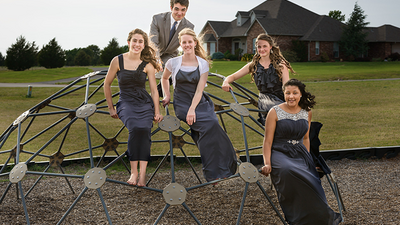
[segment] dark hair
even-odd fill
[[[158,67],[156,57],[156,53],[155,49],[151,46],[150,47],[148,35],[142,30],[137,28],[137,29],[131,31],[128,36],[128,41],[131,41],[132,37],[135,34],[141,34],[144,40],[144,48],[141,53],[140,59],[143,61],[151,63],[157,71]]]
[[[179,3],[181,5],[186,7],[187,9],[189,5],[189,0],[170,0],[170,4],[172,9],[176,3],[177,4]]]
[[[298,103],[301,108],[306,110],[309,111],[311,110],[316,103],[314,99],[315,99],[315,96],[313,95],[305,89],[306,85],[300,81],[296,79],[290,79],[290,80],[286,82],[283,86],[283,92],[284,92],[286,87],[289,86],[296,86],[298,87],[300,91],[302,96],[300,99],[299,103]]]
[[[282,77],[282,73],[280,69],[277,68],[279,68],[281,63],[285,64],[288,69],[294,74],[295,74],[295,72],[288,61],[285,59],[276,43],[273,38],[269,35],[263,33],[258,35],[256,40],[255,45],[257,45],[259,40],[263,40],[268,42],[272,48],[272,51],[270,55],[270,59],[273,66],[276,70],[276,71],[281,81]],[[261,57],[258,52],[258,50],[257,50],[253,57],[252,61],[249,66],[249,68],[251,75],[252,80],[254,80],[254,74],[256,71],[256,67]]]

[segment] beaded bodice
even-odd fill
[[[275,109],[278,118],[278,122],[279,120],[288,119],[296,121],[302,119],[308,120],[308,113],[306,110],[302,109],[297,113],[295,114],[289,113],[285,111],[278,106],[274,106],[273,108]]]

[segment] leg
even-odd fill
[[[137,185],[138,173],[138,168],[137,170],[138,162],[139,161],[130,161],[131,169],[131,174],[130,178],[127,182],[128,184],[133,185]]]
[[[141,187],[145,186],[146,184],[146,170],[148,162],[149,161],[139,161],[140,167],[139,179],[138,186]]]

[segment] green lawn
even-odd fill
[[[400,110],[400,95],[396,94],[400,85],[400,80],[385,80],[387,78],[400,78],[400,64],[396,62],[351,63],[347,62],[338,62],[334,63],[293,63],[293,67],[299,75],[290,75],[305,82],[309,91],[316,95],[317,104],[313,112],[313,120],[324,124],[320,134],[322,143],[321,150],[357,148],[400,145],[400,138],[398,114]],[[2,106],[0,125],[1,134],[19,115],[37,104],[61,88],[33,88],[33,98],[26,98],[26,88],[0,88],[0,106]],[[11,76],[17,73],[0,69],[0,82],[31,82],[31,76],[35,76],[35,80],[56,80],[69,77],[77,77],[87,74],[91,70],[84,68],[76,68],[72,67],[53,70],[33,70],[18,72],[18,76]],[[63,153],[67,154],[64,149],[71,152],[86,148],[88,144],[85,124],[83,120],[77,120],[71,128],[63,148]],[[115,120],[104,114],[90,116],[91,123],[108,138],[113,137],[122,124],[119,120]],[[223,119],[230,138],[237,149],[244,149],[244,142],[240,124],[228,116],[224,115]],[[51,102],[52,104],[70,108],[76,108],[83,102],[85,89],[83,89]],[[58,120],[64,115],[56,115],[36,118],[35,124],[22,140],[26,140]],[[245,62],[230,62],[218,61],[213,63],[212,72],[228,75],[234,72],[243,66]],[[55,126],[55,131],[50,131],[43,134],[42,138],[31,142],[23,149],[35,152],[39,149],[60,129],[70,120]],[[245,129],[250,147],[259,146],[262,142],[262,136],[249,129]],[[234,102],[229,93],[209,85],[205,90],[230,102]],[[152,147],[152,155],[165,154],[169,146],[165,143],[154,143]],[[258,93],[248,74],[237,82],[256,93]],[[57,151],[62,142],[59,137],[55,142],[50,144],[43,153],[50,155]],[[16,144],[16,132],[14,132],[0,150],[12,149]],[[103,140],[95,131],[91,131],[92,146],[100,146]],[[185,152],[190,155],[199,155],[197,148],[187,143],[184,147]],[[104,98],[102,89],[88,101],[94,103]],[[169,138],[164,132],[158,132],[153,138],[157,140],[164,140]],[[220,85],[223,81],[215,77],[209,77],[210,80]],[[0,164],[6,160],[9,154],[0,154]],[[119,141],[123,141],[128,137],[125,129],[121,135]],[[102,148],[96,148],[93,153],[100,156],[103,152]],[[126,145],[121,144],[118,148],[119,153],[125,151]],[[75,156],[82,157],[89,155],[85,152]],[[55,111],[46,107],[41,112]],[[340,78],[348,81],[336,82]],[[215,104],[223,104],[215,99]],[[253,123],[248,118],[245,123]],[[179,130],[175,135],[183,135]],[[366,79],[384,79],[384,80],[364,80]],[[191,138],[185,138],[186,141],[191,142]],[[177,148],[174,153],[181,154]],[[257,132],[264,131],[256,127]],[[260,149],[252,153],[261,153]],[[30,156],[25,156],[22,160],[26,160]],[[119,88],[113,87],[114,93]],[[332,82],[314,82],[318,81],[334,81]],[[172,115],[173,110],[169,107]],[[155,125],[153,130],[159,126]],[[24,127],[29,123],[25,122]]]

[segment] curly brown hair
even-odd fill
[[[263,40],[268,42],[272,47],[270,55],[270,59],[273,66],[275,68],[278,75],[281,80],[282,78],[282,73],[280,69],[277,69],[281,67],[279,64],[284,63],[289,70],[294,74],[295,74],[295,72],[288,61],[285,59],[281,52],[279,48],[276,44],[274,40],[271,36],[264,33],[258,35],[255,45],[257,46],[259,40]],[[252,80],[254,80],[254,74],[256,71],[256,67],[261,57],[258,52],[257,50],[256,53],[253,58],[251,64],[250,62],[249,68],[251,75]]]
[[[142,30],[138,28],[134,30],[133,30],[129,33],[127,41],[131,41],[133,35],[135,34],[139,34],[143,37],[145,46],[141,53],[140,59],[143,61],[148,62],[152,64],[157,71],[158,69],[158,68],[156,56],[156,52],[155,47],[154,47],[150,45],[148,35]]]

